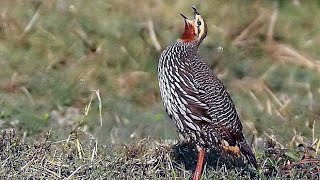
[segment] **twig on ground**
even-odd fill
[[[83,166],[82,164],[81,166],[80,166],[74,171],[73,172],[71,175],[66,178],[68,180],[72,178]]]
[[[232,45],[237,46],[242,46],[243,43],[247,40],[249,36],[253,34],[252,32],[261,26],[261,24],[263,21],[265,17],[264,13],[262,13],[251,22],[236,38],[232,41]]]
[[[278,15],[278,5],[275,1],[273,11],[270,17],[270,22],[268,27],[267,38],[267,43],[271,42],[273,39],[274,29]]]
[[[34,106],[35,104],[35,102],[31,94],[28,89],[24,86],[23,86],[20,88],[21,90],[26,96],[29,100],[32,105]]]
[[[25,27],[22,37],[24,36],[31,31],[32,27],[35,25],[38,20],[40,16],[40,11],[39,13],[40,5],[43,3],[40,1],[38,1],[35,6],[35,12],[33,16],[26,27]]]
[[[99,89],[95,90],[93,90],[95,93],[98,99],[99,103],[99,112],[100,124],[101,128],[103,124],[102,125],[103,120],[102,115],[102,103],[100,95]]]
[[[161,51],[161,46],[156,36],[156,34],[154,28],[153,22],[150,18],[147,23],[149,35],[152,43],[156,50],[159,52]]]

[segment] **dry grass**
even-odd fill
[[[174,3],[146,1],[129,2],[125,1],[113,1],[106,3],[99,1],[94,3],[51,1],[33,3],[28,1],[22,3],[3,0],[1,18],[0,47],[1,55],[0,62],[5,71],[0,72],[1,112],[5,117],[0,120],[5,124],[4,128],[12,127],[11,123],[15,122],[30,134],[42,132],[43,128],[56,124],[51,115],[55,112],[66,112],[70,108],[74,108],[83,115],[82,111],[90,100],[92,91],[99,89],[101,103],[94,103],[86,125],[94,131],[98,125],[108,132],[117,126],[117,117],[131,125],[125,131],[135,132],[137,127],[147,126],[147,128],[140,128],[147,137],[155,134],[147,132],[148,126],[155,126],[159,127],[155,137],[173,137],[175,129],[161,123],[168,119],[161,106],[157,82],[156,67],[161,49],[174,42],[183,28],[183,23],[177,13],[190,11],[191,4],[180,1]],[[311,33],[319,27],[318,21],[312,18],[316,12],[311,3],[259,3],[250,1],[243,3],[239,1],[232,3],[214,1],[197,4],[208,21],[209,29],[208,36],[199,51],[222,79],[230,91],[245,124],[252,124],[246,130],[271,128],[273,132],[283,137],[293,134],[293,128],[307,136],[312,135],[309,127],[301,124],[314,122],[317,127],[319,123],[319,77],[319,63],[316,57],[318,50],[313,48],[319,43],[318,33]],[[289,126],[285,133],[274,128],[280,120]],[[72,123],[59,123],[62,124],[75,124],[78,119],[74,118]],[[299,13],[305,14],[306,18],[300,18]],[[125,14],[119,12],[120,8],[126,10]],[[262,127],[256,127],[262,125],[257,119],[265,122]],[[99,113],[99,121],[94,120]],[[93,14],[88,8],[95,9]],[[102,132],[97,129],[93,134]],[[303,38],[309,38],[305,44]],[[257,132],[261,135],[269,132]],[[315,128],[316,135],[320,132]]]
[[[124,178],[137,179],[172,179],[179,178],[186,179],[190,178],[195,167],[197,152],[195,146],[185,143],[181,144],[167,141],[160,141],[148,139],[144,139],[131,144],[102,145],[90,134],[78,128],[73,131],[66,139],[55,141],[50,140],[53,132],[46,133],[41,139],[36,141],[27,143],[17,135],[15,131],[3,131],[0,140],[1,168],[0,173],[0,177],[5,178],[24,178],[67,179],[103,179],[107,178],[118,179]],[[265,143],[265,147],[258,151],[263,154],[258,159],[259,167],[257,171],[245,166],[242,159],[234,160],[233,158],[220,156],[218,151],[212,150],[207,156],[207,162],[205,167],[203,179],[221,178],[226,179],[232,179],[241,177],[247,179],[258,177],[261,179],[302,178],[308,178],[315,179],[320,177],[320,158],[317,154],[319,149],[316,150],[310,147],[306,147],[299,150],[287,149],[282,148],[274,139],[268,139]]]

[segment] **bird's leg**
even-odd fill
[[[198,157],[196,168],[193,176],[193,180],[200,180],[203,168],[205,155],[205,149],[201,148],[199,148]]]

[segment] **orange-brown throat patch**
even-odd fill
[[[190,42],[195,40],[196,38],[195,30],[193,25],[187,22],[185,22],[185,29],[183,33],[180,38],[183,42]]]

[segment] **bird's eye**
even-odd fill
[[[199,26],[201,25],[201,21],[199,19],[197,22],[198,27]]]

